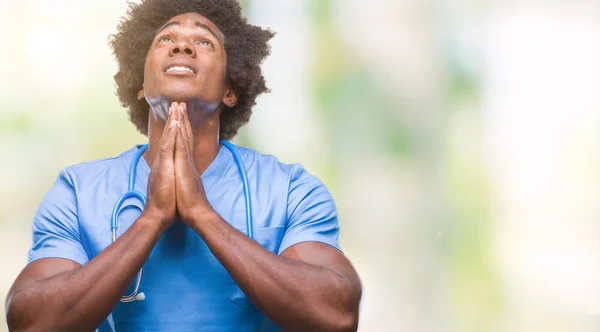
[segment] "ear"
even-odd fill
[[[143,89],[139,91],[138,91],[137,95],[137,99],[140,100],[144,99],[145,98],[145,94]]]
[[[237,94],[234,90],[229,87],[228,87],[223,98],[223,102],[227,107],[232,108],[236,106],[237,104],[238,98]]]

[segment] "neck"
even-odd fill
[[[221,145],[219,140],[220,118],[220,112],[207,112],[201,109],[192,109],[188,108],[188,114],[194,136],[194,159],[197,171],[202,175],[216,157],[220,149]],[[160,142],[166,122],[154,112],[150,110],[148,129],[148,140],[149,145],[148,149],[143,156],[151,169],[153,166],[160,147]]]

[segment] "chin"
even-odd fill
[[[189,109],[204,109],[208,111],[214,111],[220,105],[220,100],[213,100],[216,98],[208,98],[197,91],[182,90],[174,89],[169,89],[160,93],[161,99],[168,101],[169,103],[174,102],[179,102],[177,103],[185,102]]]
[[[168,100],[172,102],[184,102],[195,99],[202,98],[197,91],[191,91],[184,89],[169,88],[165,91],[161,91],[160,96],[161,94],[162,98]]]

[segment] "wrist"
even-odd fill
[[[151,231],[160,237],[164,231],[168,228],[168,223],[159,216],[150,212],[149,213],[145,209],[139,219],[135,222],[139,224],[144,228]]]
[[[209,208],[203,207],[193,210],[189,219],[186,223],[195,231],[200,235],[206,225],[217,220],[221,218],[215,210],[211,207]]]

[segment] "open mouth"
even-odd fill
[[[188,76],[195,75],[196,73],[193,68],[190,67],[182,64],[176,64],[174,65],[168,66],[164,71],[165,74],[179,76]]]

